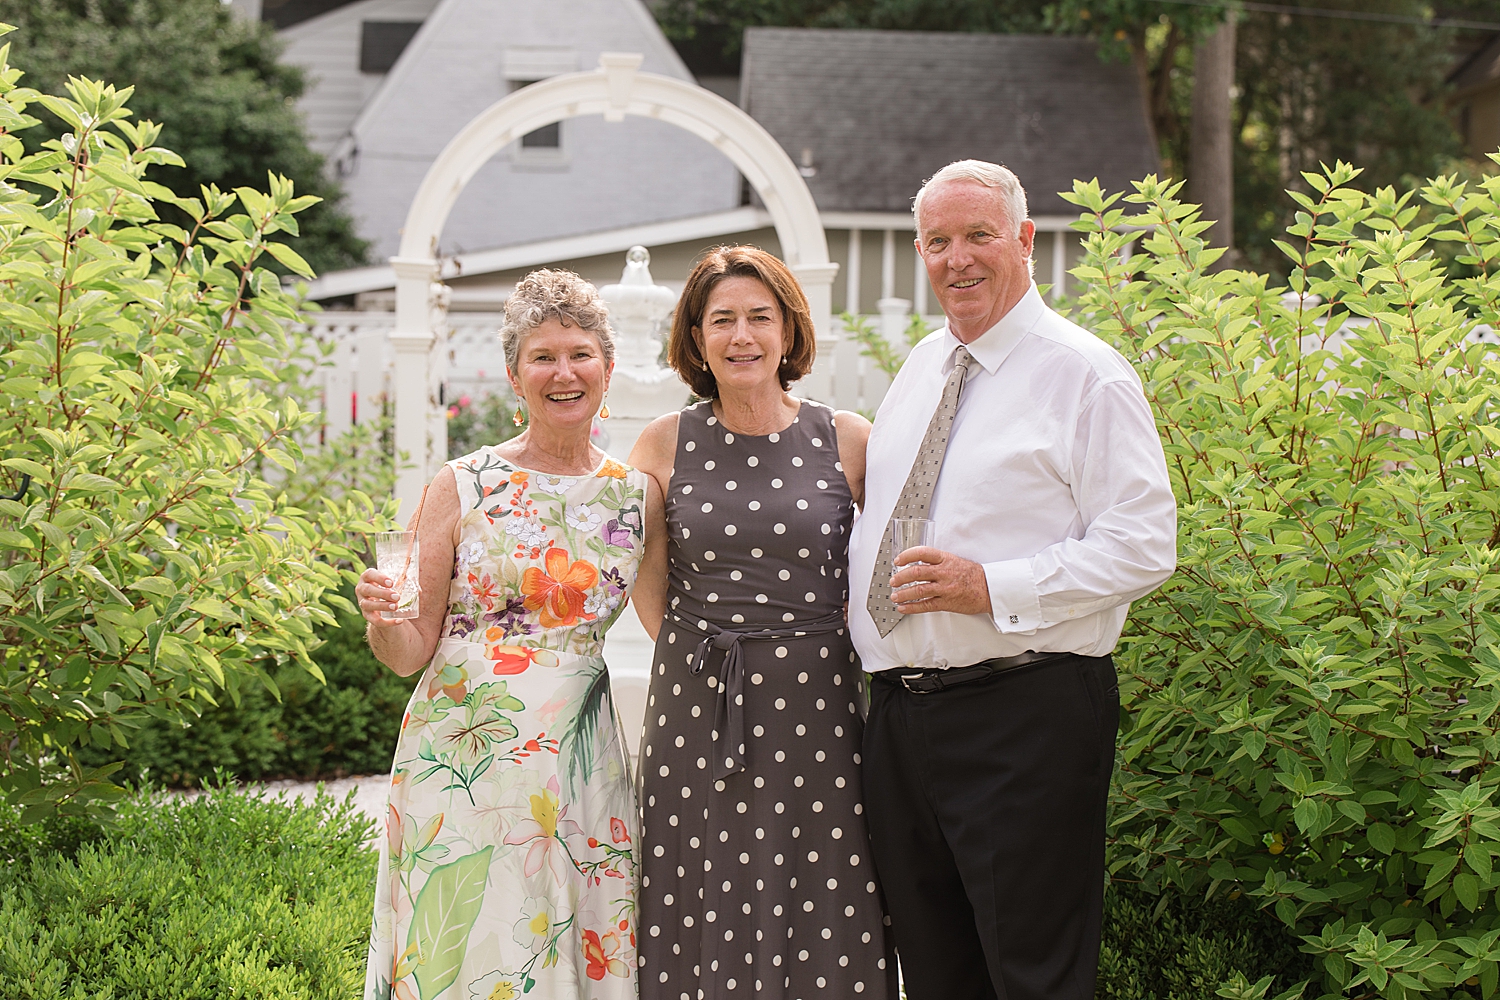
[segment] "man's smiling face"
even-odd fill
[[[972,180],[954,179],[939,182],[923,194],[916,247],[922,257],[935,292],[957,339],[969,344],[997,323],[1026,294],[1031,282],[1030,263],[1035,226],[1027,219],[1018,227],[1009,220],[999,191]]]

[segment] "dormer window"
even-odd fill
[[[578,54],[572,48],[544,46],[506,48],[503,54],[502,75],[510,93],[553,77],[578,71]],[[543,126],[524,135],[511,150],[509,157],[516,166],[549,170],[563,168],[567,161],[563,122]]]

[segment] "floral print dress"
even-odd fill
[[[636,997],[637,811],[601,648],[606,630],[624,608],[642,552],[645,475],[608,459],[590,476],[557,477],[517,467],[487,447],[448,464],[457,477],[461,508],[454,575],[441,640],[408,705],[395,755],[377,881],[365,1000],[622,1000]]]

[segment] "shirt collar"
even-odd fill
[[[988,374],[994,375],[1026,333],[1030,331],[1046,310],[1046,306],[1034,282],[1020,300],[996,324],[967,346],[971,355]],[[951,370],[953,356],[960,342],[945,323],[944,336],[945,355],[944,370]]]

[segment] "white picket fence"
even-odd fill
[[[311,374],[314,385],[321,390],[325,432],[331,438],[380,410],[382,400],[388,397],[394,353],[388,341],[395,322],[395,313],[382,311],[328,311],[317,315],[310,325],[311,335],[334,348],[328,361]],[[477,399],[506,389],[505,362],[497,333],[504,316],[493,312],[450,312],[447,316],[447,375],[439,398],[449,403],[466,394]],[[861,353],[861,346],[840,331],[834,351],[834,392],[831,404],[872,414],[878,408],[890,381]],[[863,317],[881,330],[884,323],[887,336],[899,352],[906,350],[903,334],[909,317],[903,313]],[[941,317],[924,317],[931,328],[941,323]]]

